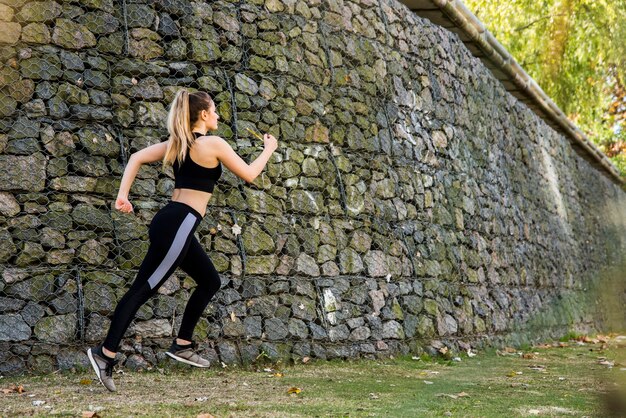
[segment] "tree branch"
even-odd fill
[[[546,19],[559,16],[565,16],[565,14],[561,13],[562,14],[546,15],[534,20],[526,25],[515,28],[514,31],[522,31],[539,22]]]

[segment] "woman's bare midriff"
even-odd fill
[[[204,216],[206,209],[208,203],[213,193],[204,192],[190,189],[174,189],[172,196],[172,201],[175,201],[186,204],[191,207]]]

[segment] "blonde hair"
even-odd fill
[[[192,127],[198,119],[199,113],[203,110],[209,110],[213,102],[210,96],[204,92],[198,92],[190,93],[185,89],[180,89],[171,104],[167,121],[167,127],[169,134],[169,143],[163,161],[163,165],[172,165],[176,159],[180,165],[184,160],[195,141],[195,137],[191,130]]]

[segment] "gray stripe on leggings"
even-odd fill
[[[148,280],[151,290],[161,281],[172,266],[180,254],[184,246],[186,240],[194,225],[196,218],[193,214],[189,213],[181,224],[176,234],[171,246],[166,255],[158,267],[153,273]]]

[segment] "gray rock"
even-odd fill
[[[41,341],[56,343],[66,343],[72,341],[76,336],[76,329],[77,321],[76,314],[69,314],[67,315],[63,315],[44,317],[37,322],[34,328],[34,333],[36,338]]]
[[[404,339],[405,337],[404,331],[401,325],[395,320],[384,322],[383,327],[383,332],[382,337],[386,339]]]
[[[110,320],[106,317],[96,313],[89,314],[87,328],[85,333],[85,337],[87,341],[99,341],[103,340],[106,336],[107,331],[110,325]]]
[[[10,44],[8,45],[16,44],[20,38],[22,28],[20,24],[16,22],[3,22],[3,29],[0,33],[0,43],[5,44]]]
[[[435,332],[433,323],[431,318],[430,318],[425,315],[420,315],[417,330],[418,335],[423,336],[430,336],[434,335]]]
[[[219,358],[226,364],[235,364],[239,363],[239,355],[238,351],[237,346],[234,342],[226,341],[222,341],[217,344],[217,350],[219,354]]]
[[[91,230],[112,231],[113,229],[113,224],[111,218],[108,212],[94,207],[87,204],[80,204],[74,208],[71,215],[76,224],[80,226]]]
[[[18,156],[0,155],[0,183],[2,190],[26,190],[30,192],[37,192],[42,191],[45,186],[45,177],[46,161],[44,155],[37,153],[33,155],[24,157]]]
[[[247,254],[254,255],[272,252],[275,250],[275,243],[271,236],[261,229],[259,225],[254,223],[244,230],[242,237]]]
[[[31,328],[23,319],[21,315],[17,314],[8,314],[4,315],[0,315],[0,341],[22,341],[29,340],[31,336]]]
[[[52,22],[56,18],[61,15],[62,7],[57,2],[51,1],[44,1],[42,2],[30,2],[25,4],[15,16],[19,22]]]
[[[11,235],[9,231],[5,229],[0,229],[0,262],[7,262],[10,258],[14,256],[17,250],[17,248],[14,243]]]
[[[136,121],[139,126],[164,127],[164,124],[167,118],[167,112],[161,102],[137,102],[132,107],[132,109],[136,118]]]
[[[27,300],[38,301],[43,301],[49,298],[54,293],[54,277],[50,274],[44,274],[42,275],[34,276],[33,278],[12,284],[5,289],[6,294]]]
[[[349,340],[354,341],[358,341],[367,340],[371,336],[371,332],[369,328],[365,326],[361,326],[357,327],[351,331],[349,336]]]
[[[78,252],[78,258],[87,264],[100,265],[106,260],[107,260],[109,251],[107,246],[101,243],[94,239],[86,241],[84,245],[80,246]]]
[[[251,96],[253,96],[257,94],[259,90],[257,83],[252,79],[243,74],[240,73],[235,75],[235,85],[237,89]]]
[[[61,314],[66,314],[76,312],[78,303],[76,299],[73,294],[65,293],[59,297],[52,300],[51,305],[54,309],[56,313]]]
[[[304,298],[300,298],[296,297],[293,301],[291,306],[293,315],[294,317],[303,319],[309,321],[314,320],[316,316],[316,306],[315,301],[310,299]]]
[[[339,261],[342,274],[357,274],[363,271],[364,269],[363,263],[360,256],[353,248],[347,248],[339,253]]]
[[[180,32],[175,20],[167,13],[161,13],[158,20],[159,22],[157,31],[161,36],[168,37],[180,37]]]
[[[168,337],[172,335],[172,326],[170,321],[165,319],[154,319],[146,321],[138,321],[134,323],[129,331],[129,335],[137,335],[143,337],[155,338],[156,337]]]
[[[117,302],[117,298],[113,289],[105,284],[90,282],[83,285],[83,290],[85,297],[85,309],[89,312],[97,312],[105,315],[113,312],[114,309]]]
[[[90,363],[87,354],[83,351],[71,350],[62,350],[58,353],[57,358],[57,367],[62,370],[68,370],[76,368],[78,366],[83,369],[90,367]]]
[[[159,318],[168,318],[173,316],[175,311],[176,311],[177,305],[176,299],[174,297],[161,294],[158,294],[154,301],[153,310],[154,315]]]
[[[120,21],[112,15],[105,12],[97,11],[95,12],[89,12],[82,15],[78,18],[78,22],[83,25],[94,34],[99,35],[103,35],[112,33],[116,31],[120,25]]]
[[[163,92],[156,78],[150,76],[145,78],[138,81],[137,84],[133,85],[126,91],[126,95],[133,98],[145,100],[162,99],[163,97]]]
[[[197,40],[192,39],[190,42],[191,46],[191,59],[198,62],[209,62],[218,60],[222,54],[219,47],[216,43],[207,41]]]
[[[272,318],[264,320],[264,333],[266,337],[270,340],[281,340],[285,338],[288,334],[288,326],[281,320],[277,318]]]
[[[50,43],[50,32],[45,24],[41,23],[30,23],[22,28],[22,41],[34,44],[46,44]]]
[[[80,49],[96,46],[96,39],[93,33],[91,33],[87,27],[67,19],[60,18],[55,21],[55,27],[52,35],[52,39],[54,43],[64,48],[71,49]]]
[[[0,312],[6,312],[17,311],[24,306],[25,302],[21,300],[17,299],[8,298],[1,296],[0,297]]]
[[[292,317],[289,321],[288,330],[290,335],[297,338],[306,339],[308,336],[308,328],[304,322],[304,321]]]
[[[78,133],[79,140],[82,146],[86,149],[89,154],[96,155],[101,155],[105,157],[118,157],[120,150],[120,145],[108,131],[99,125],[92,125],[92,127],[81,129]]]
[[[310,321],[309,326],[311,333],[312,338],[315,340],[323,339],[327,338],[327,333],[325,329],[317,324],[311,322]]]
[[[127,367],[131,370],[137,371],[146,369],[149,365],[149,364],[144,357],[138,354],[131,354],[126,360],[124,364],[126,368]]]
[[[261,316],[246,316],[243,321],[246,336],[256,338],[260,338],[262,333],[262,321]]]
[[[273,317],[277,307],[278,307],[278,297],[271,295],[267,295],[256,298],[250,299],[250,302],[246,304],[249,308],[249,315],[260,315],[267,318]]]
[[[289,198],[289,210],[311,214],[318,214],[324,212],[324,205],[322,193],[302,190],[296,190],[290,191]]]
[[[387,261],[386,256],[382,251],[375,250],[373,251],[368,251],[364,258],[365,265],[367,266],[368,274],[371,277],[385,277],[389,273],[389,269],[387,265]]]
[[[401,298],[402,303],[401,304],[404,308],[407,311],[414,314],[417,314],[421,312],[423,307],[422,299],[417,296],[409,295]]]
[[[45,313],[44,308],[40,305],[33,302],[28,302],[21,312],[21,315],[25,322],[30,326],[34,326]]]
[[[312,257],[305,253],[301,253],[296,260],[296,270],[300,273],[310,276],[319,277],[320,273],[319,267],[317,265],[315,261]]]

